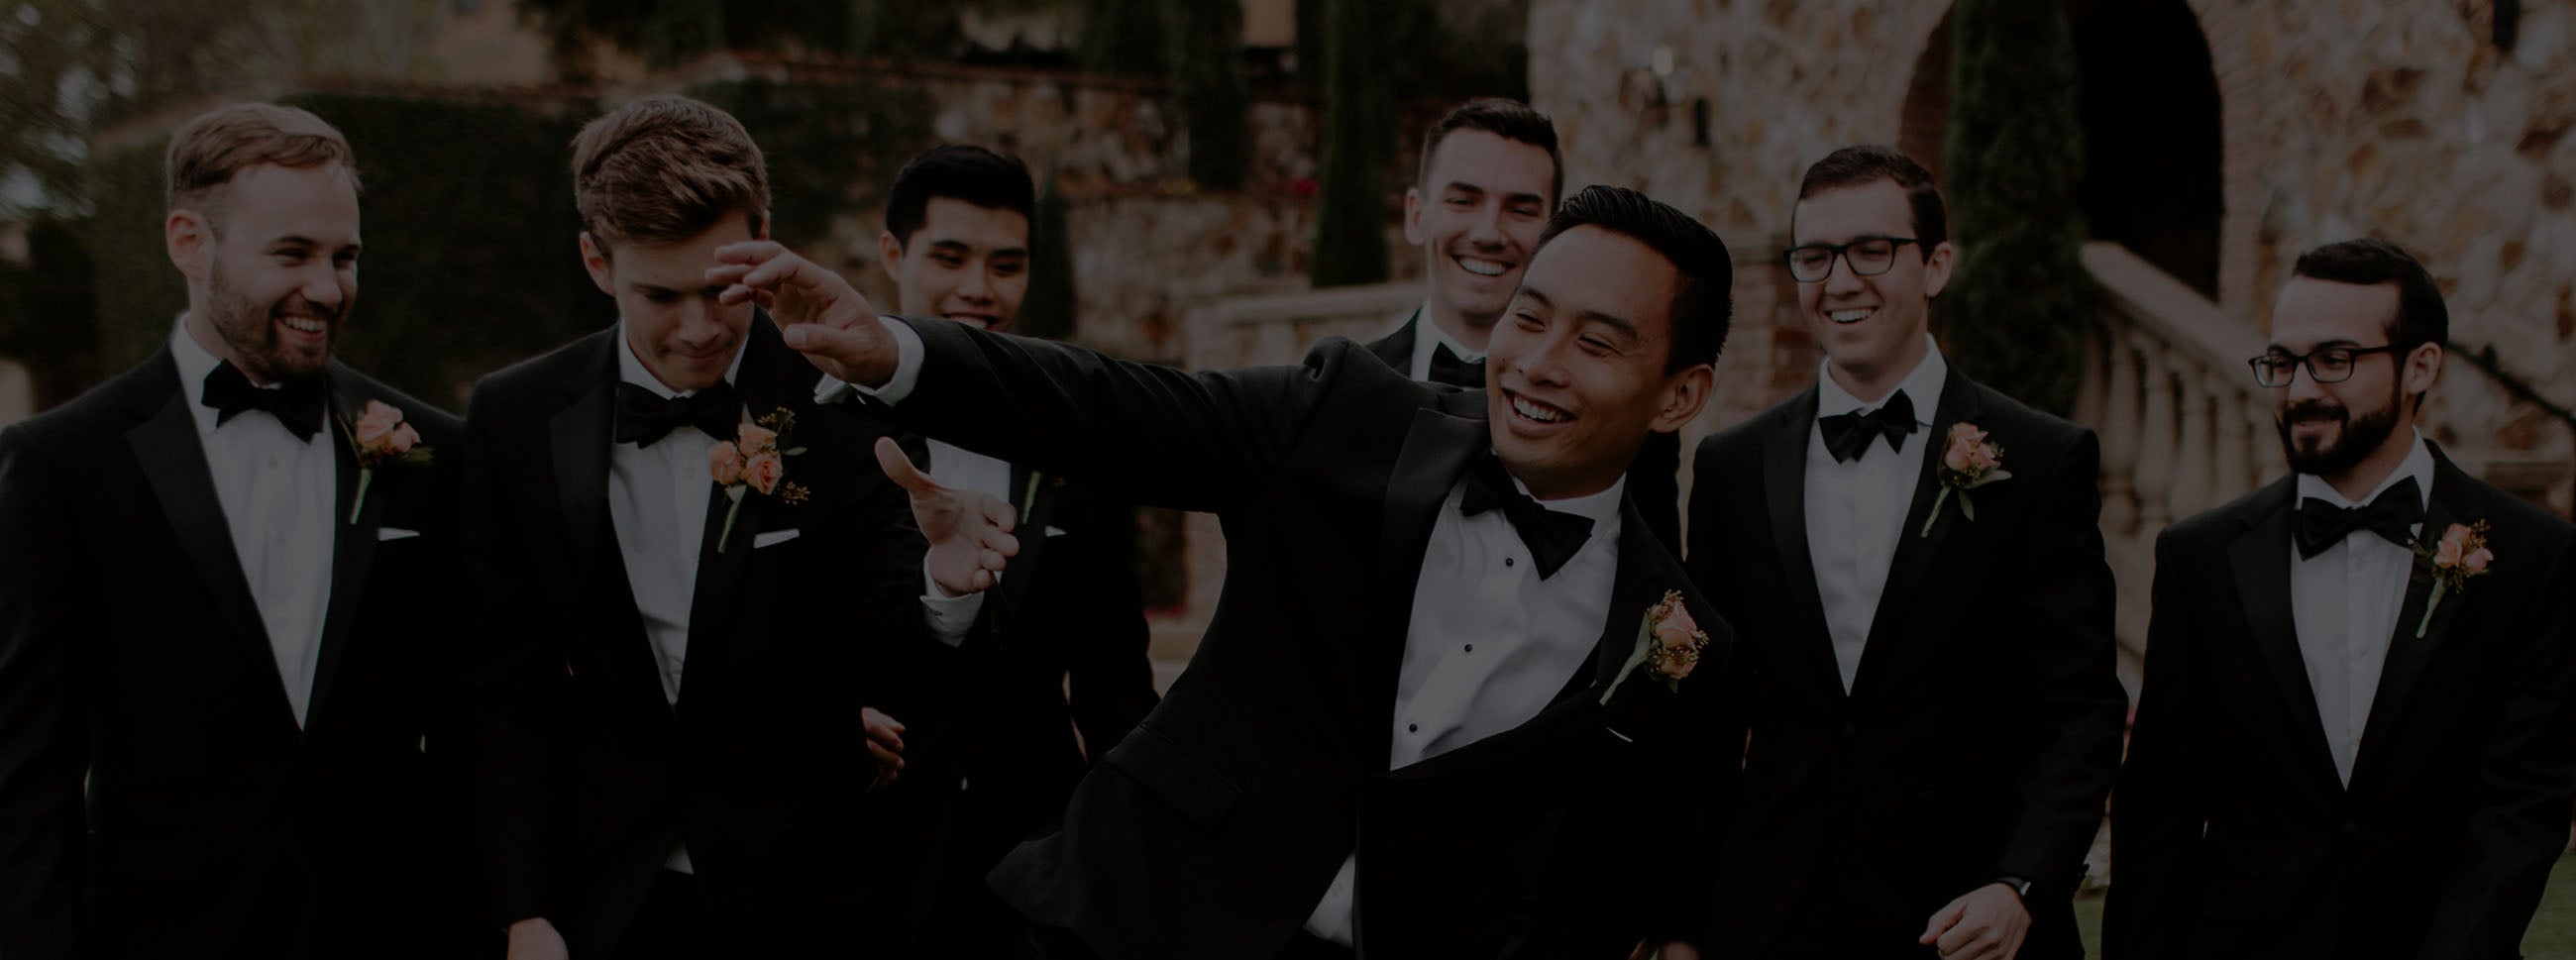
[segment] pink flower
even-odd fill
[[[403,415],[399,409],[377,400],[368,400],[354,429],[354,438],[362,446],[375,446],[390,433],[403,424]]]
[[[2472,574],[2481,574],[2485,572],[2493,558],[2491,551],[2485,547],[2481,547],[2461,558],[2459,565]]]
[[[709,452],[709,468],[712,479],[720,486],[732,486],[743,481],[743,462],[738,449],[734,443],[721,441],[712,445]]]
[[[777,435],[774,431],[756,424],[745,423],[738,428],[738,443],[742,451],[754,456],[767,452],[775,452],[777,448]]]
[[[1973,474],[1993,469],[2000,463],[1991,445],[1986,442],[1987,433],[1971,424],[1962,422],[1953,425],[1949,433],[1948,444],[1944,452],[1944,465],[1953,472]]]
[[[2464,541],[2447,535],[2438,545],[2434,559],[2435,565],[2441,567],[2456,567],[2462,564],[2464,553]]]
[[[776,489],[783,476],[783,460],[776,450],[772,449],[753,454],[744,463],[741,469],[742,479],[761,494],[770,494]]]
[[[407,454],[419,443],[419,437],[414,428],[406,423],[397,426],[383,441],[383,449],[396,456]]]

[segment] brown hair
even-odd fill
[[[1563,198],[1563,163],[1557,134],[1550,117],[1519,101],[1497,96],[1472,99],[1454,109],[1425,129],[1418,161],[1417,186],[1429,189],[1428,178],[1436,152],[1448,135],[1461,130],[1477,130],[1542,149],[1550,156],[1552,175],[1548,204],[1551,209]]]
[[[347,170],[354,188],[358,181],[353,151],[342,133],[309,111],[275,104],[251,102],[225,105],[186,121],[172,136],[165,159],[167,209],[194,208],[212,218],[221,200],[219,191],[244,169],[264,163],[303,170],[335,163]]]
[[[684,97],[663,96],[634,101],[588,123],[572,140],[575,201],[584,229],[603,242],[676,243],[705,232],[730,213],[741,212],[756,235],[764,230],[770,195],[763,154],[737,119],[715,106]]]

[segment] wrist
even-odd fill
[[[2032,882],[2025,878],[2007,874],[1998,877],[1993,881],[1994,885],[2001,886],[2010,891],[2023,903],[2026,908],[2032,886]]]

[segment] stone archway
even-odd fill
[[[2215,302],[2236,303],[2248,271],[2226,269],[2252,255],[2250,237],[2236,237],[2248,221],[2231,215],[2229,203],[2250,169],[2232,143],[2243,131],[2231,129],[2220,86],[2241,54],[2205,33],[2198,8],[2211,0],[2063,0],[2073,28],[2080,79],[2078,114],[2086,140],[2086,174],[2079,196],[2092,238],[2117,242]],[[1898,147],[1939,172],[1950,109],[1951,20],[1945,10],[1917,56],[1899,117]]]

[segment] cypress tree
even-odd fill
[[[1326,11],[1324,131],[1320,166],[1317,224],[1311,270],[1312,286],[1358,285],[1385,281],[1389,274],[1389,253],[1385,238],[1385,199],[1387,192],[1383,179],[1393,135],[1387,126],[1391,110],[1381,87],[1370,78],[1378,63],[1366,0],[1324,0]]]
[[[1015,333],[1050,339],[1069,339],[1077,330],[1075,277],[1065,205],[1052,170],[1043,175],[1031,230],[1032,249],[1029,287],[1014,325]]]

